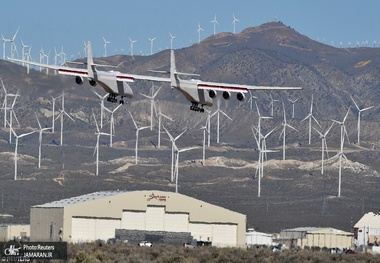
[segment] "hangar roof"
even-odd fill
[[[376,228],[380,228],[380,214],[376,214],[372,212],[370,212],[366,214],[355,224],[355,226],[353,227],[358,228],[367,227]]]
[[[84,195],[69,198],[51,202],[40,205],[36,205],[32,207],[50,208],[65,207],[67,206],[94,200],[106,197],[114,196],[116,195],[125,193],[125,191],[99,191],[101,192],[96,192]]]

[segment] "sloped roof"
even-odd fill
[[[380,228],[380,214],[376,214],[372,212],[368,212],[370,213],[366,213],[354,226],[356,228],[368,227],[375,228]]]
[[[98,191],[100,192],[96,192],[79,196],[69,198],[51,202],[39,205],[31,206],[33,207],[50,208],[65,207],[70,205],[82,203],[106,197],[114,196],[116,195],[125,193],[125,191]]]

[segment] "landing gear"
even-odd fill
[[[107,98],[107,102],[108,101],[112,103],[116,103],[117,102],[116,95],[117,94],[112,93],[111,92]]]
[[[190,110],[194,111],[198,111],[202,113],[204,112],[203,106],[203,104],[201,108],[200,106],[199,108],[198,103],[194,103],[194,101],[190,107]]]
[[[124,100],[122,95],[121,98],[119,102],[121,103],[119,104],[124,104]]]

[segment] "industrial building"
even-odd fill
[[[269,247],[270,246],[273,244],[273,235],[271,234],[264,233],[255,231],[254,229],[250,228],[249,228],[246,233],[246,243],[247,247],[250,247],[258,245],[262,246],[264,245]]]
[[[116,230],[133,230],[163,233],[189,233],[194,240],[205,242],[213,246],[226,247],[244,247],[246,242],[246,215],[242,214],[177,193],[151,190],[149,191],[110,191],[98,192],[70,198],[31,207],[30,224],[30,235],[31,241],[63,241],[75,243],[80,242],[91,242],[97,240],[107,240],[115,237]]]
[[[364,246],[373,245],[378,246],[380,242],[380,214],[376,214],[372,212],[370,212],[363,215],[363,216],[354,226],[354,230],[355,244],[358,248],[360,246]]]
[[[15,240],[13,239],[21,240],[25,240],[29,238],[30,234],[30,225],[26,224],[1,224],[0,227],[0,242],[5,242],[9,240]]]
[[[298,247],[303,248],[307,247],[332,248],[339,248],[343,249],[347,248],[351,248],[353,243],[353,233],[343,231],[332,228],[303,227],[298,228],[282,230],[280,234],[281,238],[284,239],[289,240],[289,247]]]

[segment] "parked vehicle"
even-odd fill
[[[139,243],[138,246],[151,247],[152,247],[152,243],[148,241],[143,241]]]

